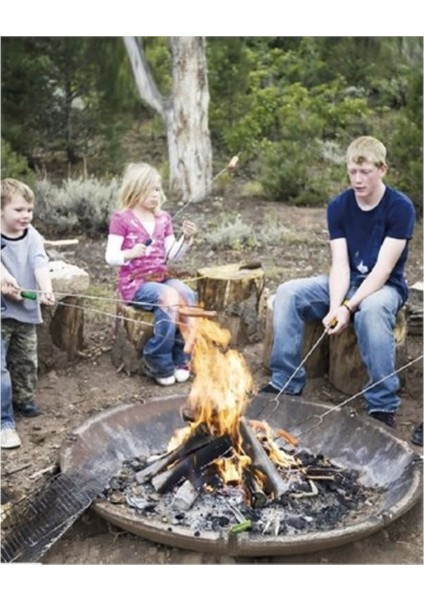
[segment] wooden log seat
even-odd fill
[[[369,379],[364,365],[361,358],[354,329],[351,323],[347,329],[339,335],[330,337],[330,347],[329,370],[328,378],[330,383],[338,390],[349,395],[353,395],[360,392],[367,383]],[[407,350],[406,346],[407,336],[407,324],[405,308],[403,306],[397,314],[394,333],[396,348],[396,369],[407,363]],[[403,384],[405,375],[404,372],[399,372],[400,383]]]
[[[409,287],[409,297],[405,306],[407,319],[408,335],[423,336],[423,301],[424,281],[418,281]]]
[[[90,279],[88,273],[79,267],[60,260],[49,261],[49,267],[56,304],[51,307],[42,306],[43,323],[37,328],[38,340],[38,354],[39,370],[43,372],[59,366],[63,366],[67,361],[72,361],[83,348],[84,342],[84,301],[83,294],[90,285]]]
[[[219,324],[230,331],[232,343],[236,346],[258,342],[261,338],[261,333],[259,313],[259,308],[265,284],[265,275],[264,271],[259,263],[246,264],[242,263],[237,263],[198,269],[197,273],[198,279],[197,284],[198,300],[203,309],[217,311]]]
[[[149,311],[140,310],[119,301],[117,305],[116,315],[117,314],[114,340],[111,351],[112,364],[119,370],[123,370],[129,374],[142,373],[140,357],[142,349],[147,341],[151,336],[153,332],[154,313]]]
[[[326,336],[315,349],[305,364],[307,376],[313,378],[325,376],[328,372],[329,360],[329,338]],[[269,370],[274,337],[273,332],[273,308],[275,297],[275,293],[268,297],[267,303],[263,352],[263,362],[265,367]],[[306,322],[304,336],[302,358],[306,355],[317,341],[323,332],[323,327],[321,321],[311,321]]]

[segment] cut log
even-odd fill
[[[324,338],[305,363],[305,367],[308,377],[313,378],[318,377],[322,377],[328,373],[329,363],[329,344],[328,335]],[[273,309],[275,298],[275,293],[267,299],[267,307],[263,351],[263,364],[269,370],[274,337],[273,324]],[[305,325],[303,345],[302,358],[308,353],[323,333],[323,327],[321,321],[306,321]]]
[[[370,380],[368,376],[359,351],[356,335],[352,324],[350,324],[347,329],[339,335],[330,336],[329,382],[338,390],[348,395],[353,395],[360,392]],[[403,307],[397,315],[394,333],[396,348],[396,369],[407,363],[407,349],[406,345],[407,335],[407,329],[406,312]],[[403,385],[405,381],[403,372],[399,373],[400,383]]]
[[[281,477],[277,469],[268,456],[244,417],[241,417],[239,427],[242,440],[242,445],[243,449],[252,460],[253,467],[260,471],[266,477],[266,483],[268,488],[275,498],[279,498],[288,490],[289,486]]]
[[[170,490],[177,484],[193,475],[199,475],[202,469],[218,458],[222,457],[229,451],[232,446],[231,438],[227,435],[213,438],[207,445],[203,446],[174,464],[167,470],[156,475],[151,482],[156,491],[160,493],[165,493]]]
[[[64,240],[46,240],[44,241],[44,245],[46,249],[48,248],[65,246],[76,245],[79,243],[79,239],[68,239]]]
[[[63,299],[64,305],[60,304],[57,308],[50,323],[50,332],[53,343],[60,349],[66,351],[68,360],[73,360],[77,355],[78,351],[82,351],[84,344],[84,337],[83,333],[84,327],[84,303],[83,299],[70,296]]]
[[[221,326],[229,330],[231,334],[232,343],[236,346],[260,341],[261,335],[259,320],[259,306],[264,289],[265,275],[259,263],[251,264],[237,263],[207,268],[199,269],[197,273],[198,277],[197,287],[199,303],[207,310],[218,311],[218,320]]]
[[[49,269],[53,288],[57,304],[51,307],[42,306],[43,323],[38,327],[38,362],[40,372],[65,366],[68,362],[74,360],[84,345],[84,310],[85,304],[83,293],[89,286],[90,281],[88,273],[75,265],[60,261],[49,261]]]
[[[152,335],[153,331],[154,313],[138,309],[122,303],[118,303],[117,308],[117,316],[115,330],[114,341],[112,346],[111,355],[112,362],[116,368],[125,370],[125,372],[133,374],[138,373],[142,374],[140,355],[145,344]]]
[[[420,281],[409,287],[409,297],[405,306],[406,308],[407,323],[408,329],[408,334],[412,335],[423,336],[423,298],[424,282]]]

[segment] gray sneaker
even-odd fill
[[[1,448],[8,449],[16,448],[21,446],[21,441],[19,436],[16,430],[11,428],[1,429]]]

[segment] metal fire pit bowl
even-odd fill
[[[237,535],[228,533],[206,531],[196,536],[185,528],[176,526],[169,531],[169,524],[162,523],[153,516],[143,518],[127,505],[114,505],[104,500],[96,500],[92,506],[95,512],[116,526],[152,541],[194,551],[237,556],[266,556],[308,553],[349,543],[374,533],[407,512],[422,495],[422,466],[420,458],[413,450],[378,421],[352,414],[347,408],[333,410],[321,420],[317,417],[329,410],[329,405],[310,401],[297,397],[283,397],[274,412],[275,404],[269,398],[259,394],[246,412],[249,418],[260,418],[276,428],[282,427],[299,438],[300,447],[315,454],[321,453],[327,458],[343,467],[357,469],[362,473],[360,482],[366,485],[377,485],[383,488],[381,502],[361,520],[360,514],[355,524],[331,530],[274,536],[256,534],[246,531]],[[122,406],[99,414],[76,429],[62,447],[60,460],[62,472],[85,471],[95,478],[96,472],[112,471],[117,474],[124,460],[143,455],[157,454],[164,451],[175,430],[185,426],[179,412],[187,398],[182,395],[175,395],[143,405],[139,404]]]

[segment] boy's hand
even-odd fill
[[[22,299],[20,293],[20,287],[15,278],[8,273],[3,271],[1,279],[1,293],[10,298],[17,301],[21,301]]]
[[[39,301],[40,299],[40,304],[48,306],[50,306],[54,305],[55,301],[54,293],[52,292],[48,293],[42,292],[43,293],[40,293]]]
[[[346,329],[350,321],[350,313],[345,307],[341,306],[335,310],[331,311],[326,315],[322,321],[325,329],[327,329],[329,335],[339,334]]]

